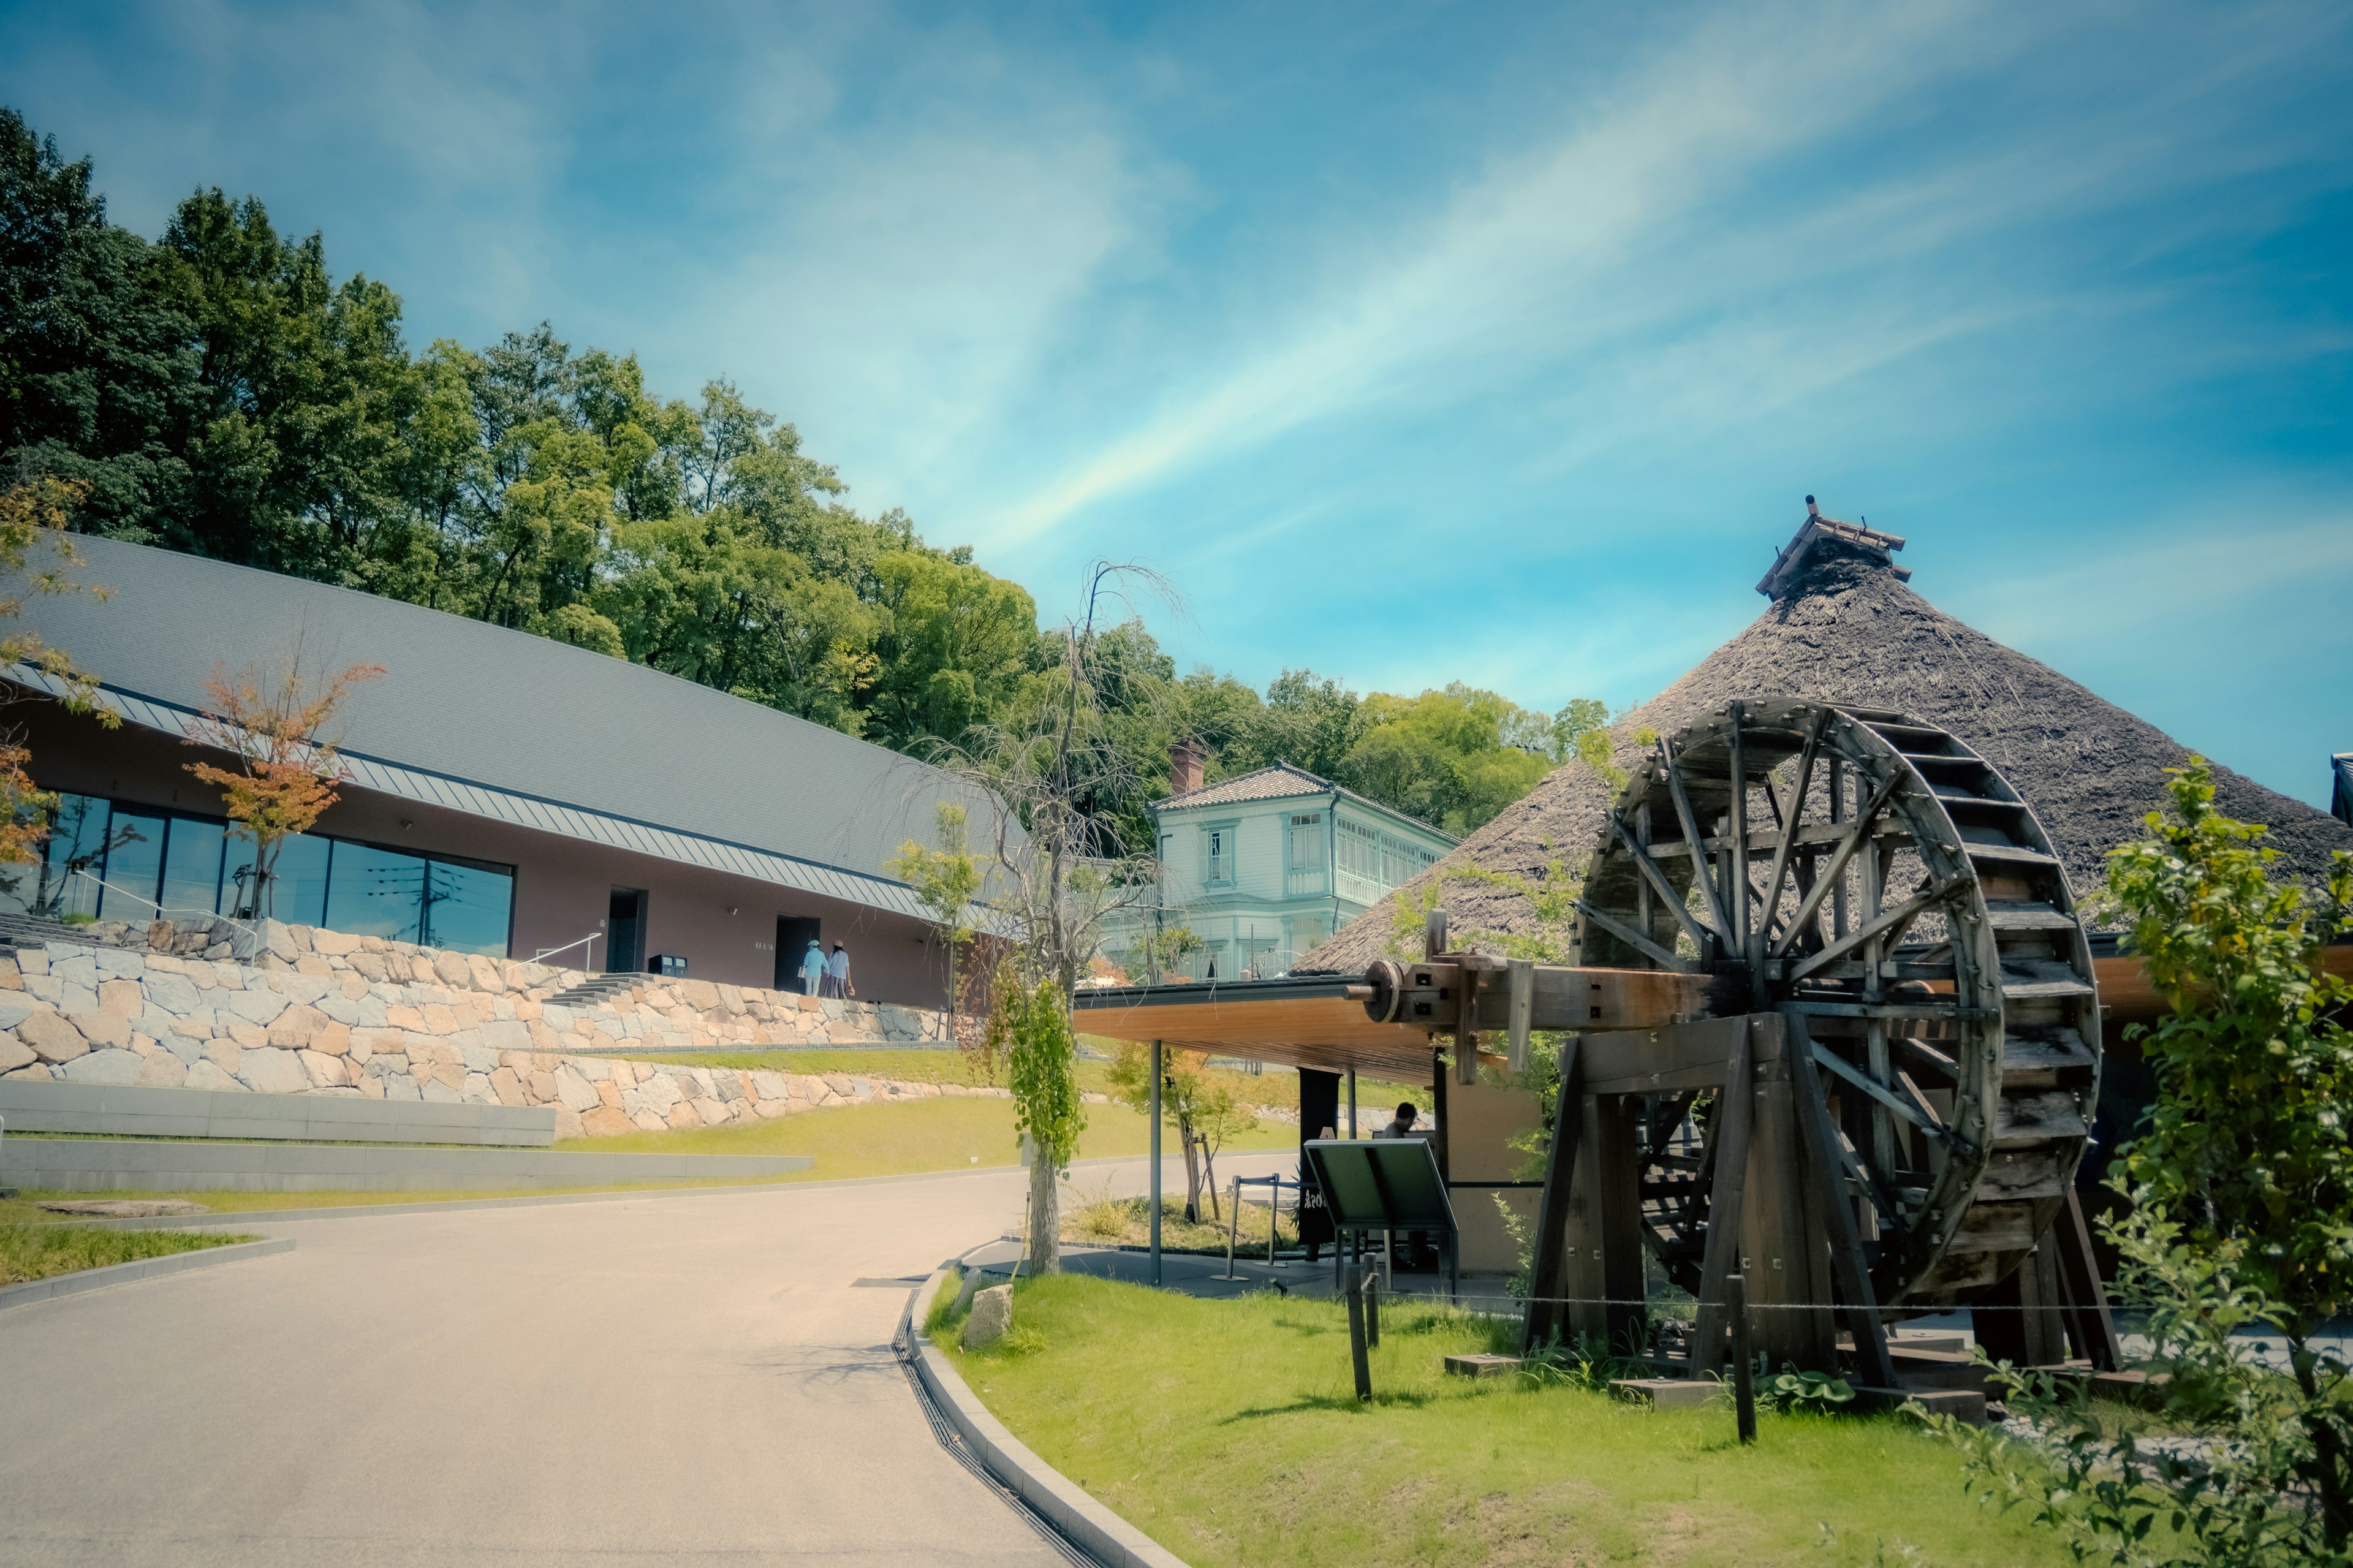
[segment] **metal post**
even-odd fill
[[[1358,1138],[1357,1097],[1357,1081],[1356,1069],[1353,1067],[1346,1068],[1347,1120],[1347,1136],[1351,1141]]]
[[[1377,1348],[1380,1342],[1379,1311],[1379,1298],[1380,1281],[1378,1268],[1364,1269],[1362,1289],[1366,1303],[1366,1342],[1369,1347]]]
[[[1279,1216],[1282,1177],[1277,1174],[1270,1178],[1270,1213],[1269,1254],[1268,1260],[1270,1267],[1279,1267],[1276,1257],[1277,1229]]]
[[[1148,1180],[1149,1238],[1152,1285],[1155,1288],[1162,1286],[1162,1196],[1161,1104],[1163,1061],[1162,1042],[1155,1039],[1151,1047],[1151,1081],[1149,1096],[1149,1176]]]
[[[1725,1276],[1725,1310],[1730,1321],[1737,1431],[1739,1442],[1746,1444],[1756,1441],[1757,1430],[1755,1398],[1754,1367],[1744,1275],[1736,1271]]]
[[[1350,1342],[1356,1395],[1361,1401],[1370,1400],[1372,1394],[1367,1352],[1365,1300],[1356,1285],[1356,1273],[1352,1266],[1343,1268],[1342,1288],[1348,1316]]]
[[[1233,1180],[1229,1216],[1229,1233],[1227,1273],[1223,1278],[1229,1280],[1240,1279],[1235,1268],[1235,1258],[1238,1240],[1240,1177],[1237,1175]]]

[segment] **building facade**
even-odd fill
[[[944,772],[817,724],[625,661],[459,616],[318,584],[103,539],[86,539],[75,577],[109,594],[26,595],[22,624],[97,675],[121,725],[109,730],[55,703],[56,681],[27,664],[4,672],[26,700],[11,707],[37,784],[61,796],[42,865],[13,870],[0,906],[39,915],[137,920],[251,908],[253,845],[226,821],[218,791],[186,772],[205,753],[185,742],[214,674],[300,667],[316,676],[371,663],[385,672],[355,688],[339,737],[350,777],[314,830],[285,843],[268,911],[287,921],[603,972],[667,968],[710,981],[794,990],[808,942],[844,942],[860,998],[938,1006],[944,989],[944,959],[913,893],[886,869],[901,844],[929,839],[940,802],[964,804],[981,839],[998,803]]]
[[[1458,840],[1427,825],[1299,769],[1282,763],[1203,787],[1198,784],[1199,755],[1180,750],[1171,755],[1180,792],[1155,804],[1161,876],[1155,903],[1117,916],[1105,933],[1103,954],[1134,983],[1183,976],[1198,980],[1271,978],[1454,847]],[[1189,932],[1191,944],[1168,940],[1176,931]]]

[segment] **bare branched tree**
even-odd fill
[[[1101,945],[1107,918],[1152,900],[1158,868],[1152,857],[1130,854],[1119,832],[1120,813],[1150,787],[1110,736],[1104,685],[1117,677],[1099,656],[1105,615],[1116,605],[1131,618],[1139,595],[1177,607],[1176,595],[1158,574],[1136,565],[1097,562],[1089,568],[1082,614],[1060,627],[1060,661],[1039,679],[1034,700],[974,733],[969,747],[937,760],[991,791],[1005,803],[990,844],[994,871],[987,893],[1002,941],[994,946],[996,1016],[991,1037],[1012,1056],[1018,1118],[1033,1148],[1028,1242],[1029,1268],[1038,1274],[1059,1268],[1059,1178],[1068,1168],[1083,1120],[1075,1089],[1075,1040],[1070,1026],[1070,1001]],[[1034,1001],[1042,982],[1057,998],[1058,1020],[1041,1018]]]

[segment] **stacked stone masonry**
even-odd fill
[[[725,1125],[848,1102],[1005,1092],[854,1075],[688,1068],[628,1059],[627,1053],[944,1044],[944,1018],[934,1011],[649,976],[627,994],[573,1007],[550,999],[592,977],[581,973],[269,921],[242,933],[224,921],[157,922],[150,928],[90,928],[96,944],[58,942],[0,952],[0,1076],[116,1084],[554,1107],[558,1139]]]

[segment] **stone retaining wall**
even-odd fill
[[[559,1138],[729,1124],[850,1101],[1005,1093],[844,1074],[815,1075],[673,1067],[581,1051],[669,1051],[945,1043],[945,1019],[935,1011],[647,976],[625,996],[575,1007],[550,999],[592,977],[575,972],[269,921],[246,932],[222,921],[156,922],[136,946],[137,927],[94,930],[103,945],[58,942],[0,952],[0,1078],[554,1107]]]

